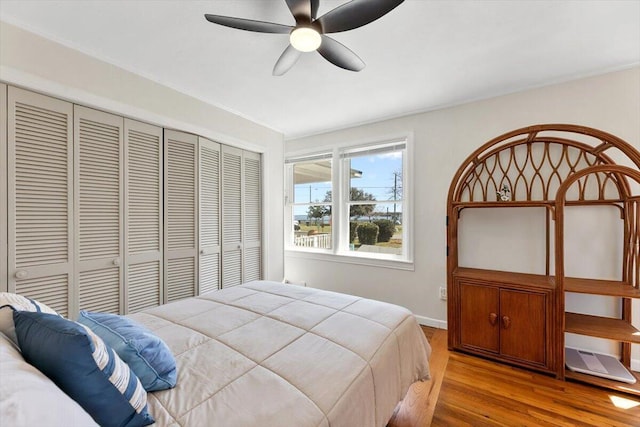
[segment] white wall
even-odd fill
[[[403,305],[409,308],[427,324],[446,326],[446,302],[438,300],[438,288],[446,285],[446,233],[445,224],[447,191],[453,175],[461,163],[471,152],[490,139],[508,131],[530,125],[548,123],[573,123],[601,129],[618,136],[640,149],[640,68],[636,68],[577,80],[467,104],[289,141],[285,145],[285,154],[319,146],[371,139],[387,134],[413,132],[415,141],[414,204],[415,226],[415,271],[392,270],[297,257],[285,252],[285,276],[292,281],[305,281],[310,286],[351,293]],[[515,263],[522,269],[544,266],[539,260],[531,267],[527,236],[519,233],[511,239],[520,239],[519,246],[528,253],[503,250],[505,257],[490,250],[474,251],[465,261],[482,265],[498,262]],[[567,257],[582,263],[580,247],[567,242]],[[469,246],[483,236],[482,221],[478,221],[480,228],[465,237],[464,244]],[[533,252],[540,259],[544,259],[544,246],[536,233]],[[544,228],[544,221],[523,217],[521,226],[534,228],[537,222]],[[612,256],[618,245],[617,240],[606,242],[608,236],[602,236],[604,248],[611,247]],[[640,326],[640,304],[635,301],[634,324]],[[640,348],[634,347],[634,359],[640,359]],[[466,255],[475,248],[461,247]]]
[[[283,136],[279,133],[134,74],[6,23],[0,21],[0,80],[18,86],[81,104],[165,127],[194,133],[222,143],[263,153],[264,169],[264,210],[265,214],[264,247],[266,251],[265,270],[266,279],[281,280],[283,276],[283,227],[282,223],[283,205],[282,183],[283,171]]]

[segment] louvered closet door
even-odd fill
[[[163,205],[162,176],[162,128],[131,120],[126,118],[124,123],[125,153],[125,301],[125,313],[133,313],[162,303],[163,275],[163,257],[162,253],[163,231],[162,223]]]
[[[65,316],[70,312],[69,302],[70,286],[73,282],[73,208],[73,141],[72,104],[9,86],[8,91],[8,268],[8,289],[43,302]]]
[[[7,232],[8,228],[7,221],[7,208],[8,204],[7,199],[7,127],[7,85],[0,83],[0,292],[8,292],[7,260],[8,254]]]
[[[198,279],[198,199],[197,136],[176,131],[164,130],[165,192],[165,290],[165,301],[168,302],[192,296],[196,294]]]
[[[75,105],[74,111],[75,178],[76,188],[75,194],[76,246],[76,277],[78,296],[78,309],[85,310],[118,313],[123,311],[122,287],[123,283],[123,183],[123,131],[124,121],[121,117]]]
[[[223,202],[222,211],[222,238],[223,242],[222,259],[222,288],[238,285],[242,283],[242,166],[242,150],[232,147],[222,146],[222,198]]]
[[[199,294],[219,289],[220,285],[220,191],[220,160],[221,150],[219,144],[200,137],[199,142],[199,156],[200,196],[199,200],[200,212],[199,228],[200,232],[199,277]]]
[[[262,190],[261,185],[262,181],[261,154],[244,151],[243,156],[243,160],[244,170],[242,174],[243,180],[243,217],[244,233],[243,244],[244,248],[243,255],[243,282],[248,282],[254,280],[258,280],[262,278],[262,253],[261,249],[262,223]]]

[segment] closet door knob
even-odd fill
[[[495,326],[495,325],[497,321],[498,316],[497,314],[492,312],[492,313],[489,314],[489,321],[491,325]]]
[[[201,255],[204,255],[205,254],[205,250],[203,249],[201,249],[200,252]]]
[[[114,258],[112,262],[113,265],[116,266],[120,266],[120,259],[118,258]]]
[[[502,321],[504,329],[508,329],[509,328],[511,323],[511,319],[507,316],[503,316],[502,319]]]
[[[28,277],[28,272],[24,270],[18,270],[17,272],[16,270],[15,277],[18,279],[24,279]]]

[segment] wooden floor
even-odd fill
[[[633,426],[640,427],[640,398],[630,396],[578,383],[559,381],[550,376],[447,350],[446,331],[422,327],[433,348],[431,360],[432,381],[414,384],[387,427],[458,426],[509,426]],[[619,407],[615,404],[632,406],[626,409]]]

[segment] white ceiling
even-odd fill
[[[279,131],[289,138],[317,133],[489,97],[640,64],[640,1],[558,1],[530,0],[508,1],[460,1],[408,0],[384,17],[366,26],[332,36],[358,54],[368,66],[357,74],[337,68],[315,53],[304,54],[295,67],[282,77],[273,77],[270,71],[288,42],[287,35],[251,33],[211,24],[203,18],[205,13],[233,16],[293,25],[294,21],[284,0],[134,1],[64,1],[0,0],[0,19],[29,30]],[[320,6],[318,17],[346,1],[324,0]]]

